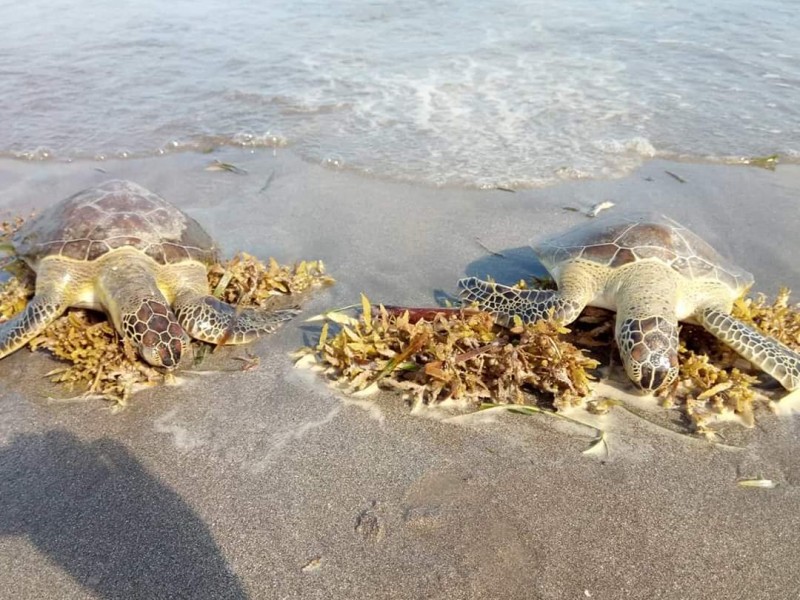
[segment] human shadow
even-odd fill
[[[206,598],[243,599],[247,597],[236,575],[232,573],[206,525],[180,497],[149,473],[122,444],[108,439],[85,442],[68,432],[56,430],[48,432],[16,436],[10,445],[0,449],[0,535],[24,535],[45,555],[81,584],[103,598],[116,599]]]

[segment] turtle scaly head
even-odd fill
[[[183,356],[191,353],[190,338],[178,322],[171,308],[163,302],[153,298],[143,299],[137,310],[123,315],[122,323],[124,332],[128,339],[133,342],[143,359],[153,366],[162,367],[171,370],[178,366]]]
[[[645,392],[653,392],[672,383],[678,375],[678,348],[679,342],[677,322],[657,315],[646,318],[627,318],[619,324],[617,338],[622,360],[629,378]]]

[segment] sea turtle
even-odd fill
[[[678,322],[683,320],[699,324],[756,366],[771,375],[790,391],[800,387],[800,355],[731,316],[732,303],[753,284],[752,275],[720,256],[711,246],[685,227],[660,214],[612,215],[596,219],[535,245],[534,251],[558,284],[558,290],[517,289],[471,277],[459,281],[462,298],[507,321],[514,315],[529,323],[551,314],[562,324],[572,323],[587,304],[616,311],[615,336],[627,375],[644,391],[653,391],[674,381],[678,373]]]
[[[250,308],[238,309],[209,295],[206,267],[217,259],[217,246],[196,221],[156,194],[132,182],[114,180],[82,191],[54,205],[20,228],[11,238],[13,249],[36,273],[36,293],[23,312],[0,325],[0,358],[17,350],[42,331],[69,307],[79,307],[106,311],[119,335],[131,342],[145,360],[152,365],[173,370],[190,349],[190,337],[216,344],[240,344],[275,330],[277,325],[298,313],[296,309],[269,311]]]

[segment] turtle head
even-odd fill
[[[191,352],[190,338],[178,321],[170,307],[165,303],[157,299],[148,298],[142,300],[135,310],[122,315],[122,322],[124,334],[134,345],[144,360],[153,366],[165,368],[171,370],[177,367],[183,358],[190,356]]]
[[[679,342],[677,321],[658,316],[644,318],[629,318],[617,323],[617,340],[622,360],[629,378],[644,392],[652,392],[669,385],[678,377],[678,348]]]

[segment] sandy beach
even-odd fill
[[[651,160],[624,179],[572,181],[541,189],[511,191],[440,188],[391,182],[309,164],[286,150],[252,152],[230,148],[209,154],[184,153],[145,159],[61,162],[0,161],[0,217],[24,215],[109,178],[129,178],[164,196],[201,222],[229,256],[240,250],[285,262],[321,258],[337,282],[304,302],[304,315],[248,348],[262,359],[258,369],[241,372],[238,347],[215,353],[211,372],[183,374],[180,385],[147,389],[116,415],[101,401],[61,402],[47,398],[59,392],[43,376],[56,364],[44,354],[22,350],[0,362],[0,596],[17,599],[150,598],[455,599],[796,599],[800,584],[795,558],[800,542],[799,416],[777,416],[762,410],[753,429],[732,428],[723,445],[670,431],[617,408],[597,422],[608,432],[608,454],[582,454],[592,441],[592,432],[548,417],[487,413],[455,417],[439,409],[413,414],[398,395],[386,394],[359,401],[345,398],[310,371],[294,369],[288,353],[313,340],[319,328],[302,320],[327,308],[356,303],[362,290],[375,302],[433,306],[436,291],[453,292],[460,276],[473,275],[511,282],[541,270],[527,244],[532,237],[557,232],[588,218],[580,212],[603,200],[614,201],[613,211],[654,210],[687,225],[756,276],[755,290],[773,294],[783,285],[800,291],[796,241],[800,210],[800,165],[780,165],[777,170]],[[234,163],[248,174],[203,170],[214,159]],[[741,478],[766,478],[778,483],[773,489],[741,487]]]

